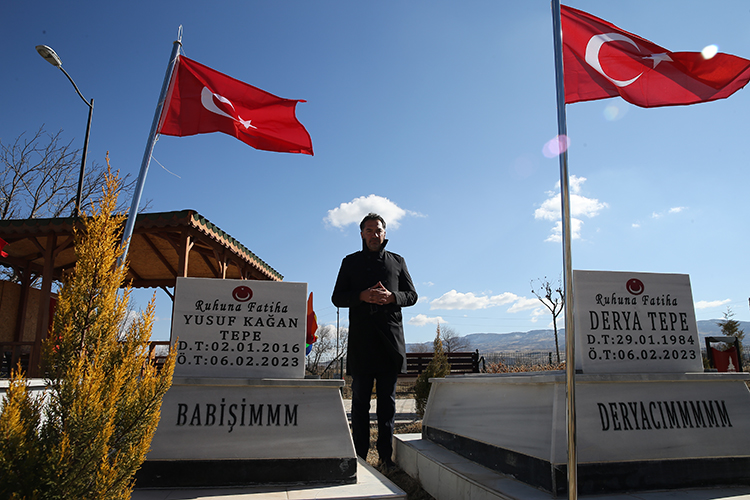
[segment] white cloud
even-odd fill
[[[657,219],[669,214],[675,214],[680,213],[688,209],[688,207],[679,206],[677,207],[672,207],[665,211],[659,212],[653,212],[651,216],[651,218]]]
[[[542,317],[548,313],[549,312],[545,309],[541,307],[534,309],[531,316],[531,323],[535,323],[540,319],[538,318]]]
[[[327,215],[324,219],[326,223],[338,228],[342,228],[350,224],[354,224],[358,226],[361,221],[368,213],[373,212],[382,216],[386,220],[387,229],[395,228],[399,227],[399,221],[407,215],[418,216],[422,216],[421,214],[403,209],[387,198],[372,194],[353,199],[351,202],[343,202],[336,208],[329,210]]]
[[[507,311],[512,313],[537,308],[540,303],[536,297],[530,298],[521,297],[520,299],[519,297]]]
[[[408,322],[409,325],[418,326],[423,326],[431,324],[444,324],[448,323],[440,316],[433,317],[429,317],[423,314],[419,314],[411,318]]]
[[[539,319],[549,318],[549,321],[545,327],[545,328],[549,329],[553,329],[555,325],[552,318],[551,314],[548,309],[542,307],[535,309],[532,313],[531,322],[535,323],[539,321]],[[565,316],[564,311],[558,315],[557,320],[557,325],[558,331],[565,326]]]
[[[430,309],[445,309],[449,310],[456,309],[475,310],[498,306],[514,302],[520,298],[516,295],[508,292],[499,295],[491,296],[484,295],[478,296],[471,292],[463,293],[451,290],[430,303]]]
[[[723,299],[725,300],[705,301],[698,301],[694,303],[695,309],[705,309],[717,307],[724,305],[731,302],[731,299]]]
[[[582,217],[592,218],[598,215],[603,209],[608,208],[608,204],[593,198],[588,198],[579,194],[586,179],[585,177],[578,177],[572,174],[569,179],[571,226],[571,239],[580,239],[580,232],[583,224]],[[557,185],[558,191],[551,191],[547,192],[548,197],[534,213],[535,219],[547,220],[555,222],[552,233],[545,241],[561,241],[562,237],[561,195],[559,191],[560,184],[558,180]]]
[[[557,221],[554,226],[550,235],[545,241],[550,242],[562,242],[562,221]],[[580,238],[581,230],[583,223],[584,222],[579,219],[571,217],[571,238],[572,240]]]

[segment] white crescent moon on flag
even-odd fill
[[[231,101],[220,95],[212,92],[206,87],[203,87],[201,94],[201,102],[205,109],[209,111],[241,123],[246,129],[250,127],[257,129],[257,127],[251,125],[251,120],[242,120],[239,116],[235,117],[228,114],[219,108],[213,101],[213,97],[216,97],[218,100],[231,106],[233,110],[235,109]]]
[[[607,34],[594,35],[589,41],[586,47],[585,58],[586,62],[599,73],[618,87],[625,87],[633,83],[643,74],[642,72],[635,77],[629,80],[616,80],[607,75],[604,71],[599,60],[599,52],[604,43],[615,41],[622,41],[630,43],[640,52],[640,48],[632,39],[617,33],[611,33]]]

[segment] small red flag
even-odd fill
[[[306,354],[309,354],[312,344],[317,341],[316,333],[318,329],[318,327],[316,315],[313,309],[313,295],[311,291],[307,303],[306,341]]]
[[[204,133],[221,132],[231,135],[253,147],[260,150],[295,153],[313,154],[311,138],[306,129],[296,118],[295,109],[297,103],[306,101],[281,98],[216,71],[180,55],[173,73],[170,96],[161,119],[160,133],[164,135],[186,136]]]
[[[565,95],[566,104],[619,96],[636,106],[651,107],[692,104],[726,98],[746,85],[750,79],[750,61],[728,54],[718,53],[712,57],[705,57],[699,52],[671,52],[651,42],[582,11],[565,6],[561,6]]]
[[[7,243],[4,239],[0,238],[0,256],[4,257],[8,257],[8,256],[7,252],[2,251],[3,248]]]

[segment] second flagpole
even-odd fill
[[[573,307],[574,303],[573,277],[571,251],[571,230],[569,180],[567,160],[567,148],[568,144],[565,105],[564,75],[560,0],[552,0],[556,86],[559,155],[560,167],[561,197],[563,249],[565,293],[566,385],[567,402],[566,406],[567,444],[568,500],[577,500],[577,451],[575,397],[575,337]]]
[[[161,90],[148,139],[137,181],[136,186],[122,239],[123,253],[118,261],[118,265],[125,261],[128,252],[131,235],[132,236],[140,202],[151,158],[157,137],[159,124],[167,93],[181,45],[182,31],[182,26],[180,26],[178,32],[178,39],[173,43],[173,47],[168,66]]]

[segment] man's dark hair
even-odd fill
[[[362,232],[367,221],[373,220],[377,220],[381,222],[384,230],[386,227],[386,223],[384,219],[379,215],[371,212],[372,213],[367,214],[361,222],[360,225],[360,229]]]

